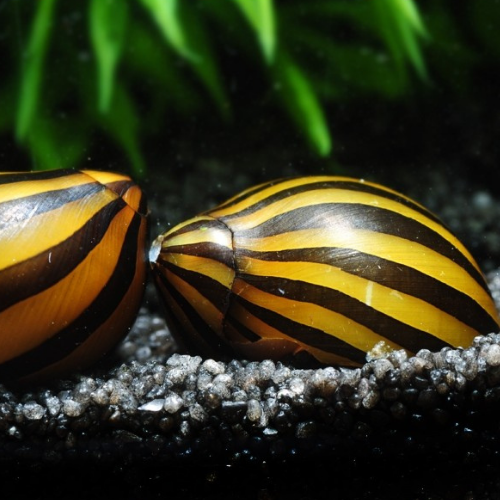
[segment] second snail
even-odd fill
[[[427,209],[405,196],[381,185],[344,177],[310,176],[273,181],[248,189],[215,208],[176,226],[155,240],[150,251],[150,260],[155,282],[165,305],[168,322],[181,344],[190,352],[221,359],[235,357],[257,360],[268,358],[289,361],[299,365],[330,364],[355,367],[363,363],[368,352],[381,343],[388,349],[406,349],[410,354],[424,348],[435,351],[447,346],[468,347],[476,335],[499,331],[498,313],[477,263],[461,242]]]
[[[151,272],[165,307],[168,324],[186,351],[218,359],[283,360],[299,365],[362,365],[368,352],[382,343],[387,350],[403,348],[412,353],[424,348],[436,351],[445,346],[468,347],[476,335],[499,331],[499,316],[479,267],[463,244],[428,210],[400,193],[376,184],[343,177],[315,176],[276,180],[252,187],[214,208],[180,224],[154,240],[149,253]],[[128,331],[139,309],[145,284],[146,260],[146,206],[144,194],[127,176],[104,172],[64,170],[34,173],[4,173],[0,179],[0,381],[35,380],[81,370],[109,351]]]

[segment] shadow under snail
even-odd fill
[[[235,358],[289,360],[299,365],[322,364],[357,366],[365,361],[366,353],[383,340],[388,349],[405,349],[412,354],[423,347],[435,351],[445,346],[468,346],[476,335],[499,331],[499,316],[478,265],[457,238],[428,210],[403,195],[377,184],[341,177],[315,176],[275,180],[246,190],[218,206],[173,228],[153,241],[149,255],[153,278],[165,305],[168,323],[182,345],[190,352],[221,359]],[[61,170],[42,173],[0,173],[0,381],[41,379],[85,368],[107,352],[127,333],[141,304],[146,278],[147,209],[144,195],[128,176],[106,172]]]

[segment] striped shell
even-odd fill
[[[266,183],[247,190],[219,206],[173,228],[153,243],[150,259],[157,286],[163,297],[170,323],[188,350],[219,358],[234,355],[250,359],[296,360],[301,365],[314,363],[354,366],[365,362],[366,353],[382,340],[389,349],[405,348],[411,354],[424,347],[434,351],[446,346],[468,346],[476,335],[499,330],[499,318],[485,281],[476,263],[461,242],[430,212],[412,200],[383,186],[348,178],[323,176],[286,179]]]
[[[98,359],[123,337],[134,320],[143,295],[146,267],[145,248],[146,232],[146,201],[139,187],[126,176],[107,172],[56,170],[47,172],[0,173],[0,380],[35,381],[72,370],[83,368]]]

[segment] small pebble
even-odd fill
[[[500,366],[500,345],[496,344],[493,344],[484,349],[483,354],[486,361],[488,365],[493,366]]]
[[[66,399],[68,400],[63,401],[63,405],[62,409],[63,413],[69,417],[78,417],[83,414],[84,410],[85,410],[85,406],[80,403],[76,401],[71,399]]]
[[[154,412],[157,412],[163,409],[165,405],[165,400],[161,399],[157,399],[150,401],[138,407],[138,410]]]
[[[174,393],[172,393],[166,397],[164,403],[164,407],[165,411],[172,414],[177,412],[184,404],[184,400],[178,395]]]
[[[213,375],[218,375],[224,373],[224,365],[212,359],[207,360],[201,364],[201,368],[205,370],[209,373]]]
[[[247,406],[247,412],[246,414],[248,419],[253,422],[256,422],[260,420],[262,415],[262,408],[260,402],[254,399],[252,399],[248,401]]]
[[[29,420],[40,420],[44,415],[46,411],[44,407],[33,401],[31,401],[26,403],[23,407],[23,413],[25,417]]]

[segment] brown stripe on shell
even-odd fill
[[[224,327],[228,326],[233,328],[241,337],[251,342],[255,342],[260,341],[262,337],[244,325],[239,321],[239,317],[237,318],[231,314],[227,314],[224,320]]]
[[[0,364],[0,380],[10,380],[19,379],[46,368],[52,364],[59,362],[92,335],[95,330],[107,319],[111,312],[115,310],[132,284],[136,268],[136,260],[130,258],[132,248],[132,255],[136,256],[138,243],[137,236],[143,220],[139,214],[135,214],[127,231],[116,267],[110,279],[89,307],[72,323],[52,337],[35,348],[15,358]]]
[[[231,356],[232,352],[218,334],[212,330],[184,296],[178,291],[161,272],[156,272],[156,278],[160,283],[162,288],[168,293],[171,300],[175,301],[178,307],[184,312],[190,323],[188,328],[170,311],[171,306],[163,295],[163,297],[168,313],[168,317],[172,320],[172,325],[175,333],[182,334],[179,338],[186,349],[190,352],[199,353],[201,352],[208,356],[217,357]]]
[[[193,287],[219,310],[223,314],[227,311],[230,290],[217,281],[205,275],[176,266],[169,262],[161,261],[158,265],[168,270],[179,277]]]
[[[289,232],[293,239],[293,231],[318,228],[327,230],[331,228],[339,231],[360,229],[396,236],[425,246],[439,253],[459,265],[484,289],[488,292],[488,288],[483,277],[463,254],[448,241],[436,232],[419,222],[392,211],[376,207],[356,204],[332,203],[312,206],[305,206],[270,218],[265,222],[249,230],[242,230],[238,232],[238,237],[249,238],[261,238]]]
[[[131,187],[135,187],[137,185],[131,180],[121,180],[123,181],[118,181],[110,182],[105,184],[105,187],[117,194],[119,197],[123,197],[123,196]]]
[[[258,289],[279,297],[285,297],[291,301],[312,303],[340,314],[376,332],[383,332],[383,336],[414,353],[420,346],[425,345],[430,349],[438,350],[449,345],[441,340],[418,329],[412,327],[387,315],[340,291],[330,289],[303,281],[271,277],[264,278],[246,274],[239,274],[240,279]],[[288,335],[295,337],[294,329],[286,330],[279,326],[280,331],[288,332]]]
[[[58,209],[69,203],[73,202],[94,196],[104,191],[107,187],[95,182],[62,189],[44,192],[18,199],[11,200],[0,203],[0,218],[1,216],[0,229],[3,225],[17,224],[36,216]],[[0,181],[4,180],[0,176]]]
[[[352,190],[355,197],[358,192],[371,194],[400,203],[442,225],[442,222],[432,213],[420,205],[407,198],[392,192],[364,183],[353,181],[324,181],[301,184],[291,187],[286,187],[281,191],[260,199],[250,206],[243,210],[222,217],[219,219],[225,222],[238,217],[252,213],[275,202],[300,193],[318,190],[331,190],[334,197],[334,190]],[[205,213],[208,215],[221,207],[217,207],[212,210]],[[276,186],[276,183],[271,183],[264,187]],[[285,179],[283,182],[289,181],[291,179]],[[246,199],[250,195],[241,198]]]
[[[239,303],[252,314],[264,321],[277,330],[281,331],[287,337],[325,352],[339,355],[360,364],[365,362],[366,353],[335,337],[315,328],[301,324],[274,312],[266,308],[263,308],[248,301],[239,296],[234,296],[233,299]],[[227,312],[231,317],[231,309]],[[238,317],[234,319],[238,322]]]
[[[246,250],[242,250],[237,253],[237,257],[247,256],[253,258],[267,261],[288,262],[310,262],[331,265],[351,274],[382,285],[420,299],[453,316],[465,324],[469,324],[471,317],[475,319],[474,328],[482,332],[491,332],[496,331],[498,327],[494,319],[476,302],[468,295],[445,284],[413,268],[351,249],[339,248],[312,248],[296,250],[285,250],[277,252],[257,252]],[[325,288],[322,292],[329,297],[336,292]],[[331,302],[335,307],[327,307],[333,310],[338,310],[333,296]],[[373,324],[372,329],[379,329]],[[355,312],[352,317],[358,317]]]
[[[224,246],[209,242],[202,242],[204,243],[168,246],[168,254],[183,254],[193,256],[209,258],[215,261],[220,262],[231,268],[234,268],[234,254],[232,250]],[[162,263],[161,255],[158,260],[158,264]]]
[[[0,312],[19,302],[37,294],[55,284],[71,272],[84,260],[91,250],[97,246],[105,235],[111,221],[126,205],[122,199],[118,198],[102,208],[68,239],[50,248],[27,260],[0,271],[0,281],[5,285],[0,288]],[[44,272],[49,261],[59,263],[52,266],[50,274]],[[36,276],[43,276],[43,280],[37,280]]]
[[[105,184],[105,187],[112,191],[116,193],[120,198],[124,196],[129,189],[138,189],[137,185],[134,181],[130,180],[126,180],[122,181],[118,181],[112,182]],[[131,207],[141,215],[147,215],[147,198],[145,194],[141,190],[141,195],[140,200],[138,205]]]

